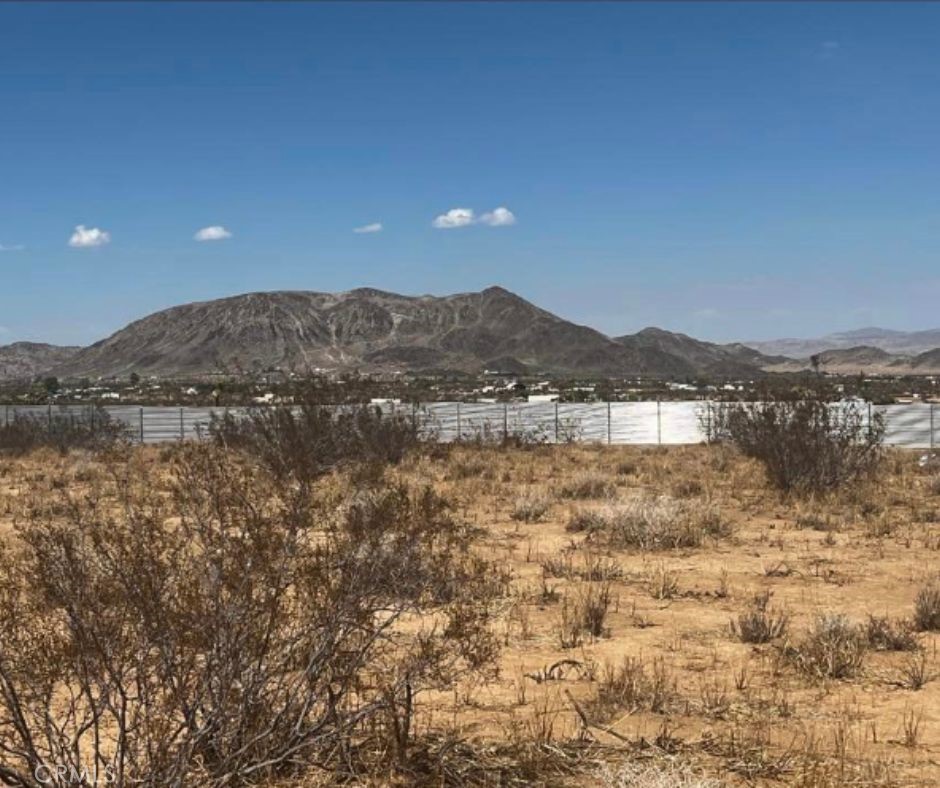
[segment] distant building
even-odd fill
[[[547,394],[532,394],[528,395],[527,400],[529,403],[550,402],[557,402],[559,399],[559,393],[549,393]]]

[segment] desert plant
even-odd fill
[[[214,444],[182,446],[161,485],[138,457],[118,460],[110,478],[82,497],[63,494],[60,506],[26,506],[15,541],[0,548],[0,783],[34,787],[36,769],[109,769],[115,784],[217,786],[262,781],[289,775],[315,764],[327,769],[341,756],[347,771],[373,745],[399,760],[406,757],[416,699],[424,690],[447,688],[469,671],[490,669],[498,645],[488,626],[491,602],[504,591],[504,579],[470,549],[476,531],[451,517],[446,503],[431,491],[385,485],[359,490],[338,500],[336,491],[312,491]]]
[[[573,597],[564,596],[559,613],[558,628],[559,643],[563,648],[572,648],[581,644],[584,634],[597,638],[607,634],[606,618],[614,601],[610,582],[579,584]]]
[[[882,449],[885,427],[883,415],[875,412],[869,419],[867,408],[855,401],[833,402],[827,392],[817,389],[780,396],[767,392],[760,401],[715,403],[709,406],[706,416],[710,439],[730,442],[748,456],[754,457],[762,463],[772,484],[783,492],[810,493],[831,490],[869,477],[876,471],[883,457]]]
[[[647,550],[658,550],[701,546],[707,537],[717,538],[731,535],[731,525],[721,517],[715,505],[701,501],[680,501],[667,496],[655,497],[640,497],[590,513],[575,513],[567,527],[571,531],[584,530],[589,540],[614,548],[635,548]]]
[[[677,681],[671,669],[663,659],[656,659],[649,666],[638,658],[627,656],[617,666],[607,663],[603,666],[595,695],[588,705],[592,715],[602,719],[608,719],[621,711],[633,713],[641,710],[656,713],[666,713],[678,697]]]
[[[920,588],[915,598],[914,613],[914,624],[918,631],[940,631],[940,581],[932,580]]]
[[[920,645],[915,632],[913,622],[905,619],[891,619],[885,616],[870,615],[866,627],[866,638],[869,645],[872,649],[880,651],[916,651]]]
[[[559,490],[559,497],[566,499],[590,499],[608,497],[614,492],[615,488],[608,476],[589,471],[581,473],[563,483]]]
[[[607,788],[721,788],[725,784],[718,779],[696,775],[689,764],[678,765],[671,762],[651,763],[645,762],[628,762],[614,769],[609,767],[601,774],[601,785]]]
[[[103,450],[128,437],[128,428],[122,422],[112,419],[104,409],[92,406],[77,413],[51,408],[43,415],[16,414],[8,423],[0,425],[0,452],[17,456],[39,448],[51,448],[62,454],[78,449],[97,451]]]
[[[842,614],[825,614],[817,617],[811,630],[795,648],[789,647],[787,652],[795,664],[805,673],[816,678],[842,679],[854,677],[862,667],[868,646],[865,631]]]
[[[738,616],[736,622],[732,621],[730,625],[732,634],[744,643],[766,643],[785,636],[789,622],[789,617],[787,613],[768,607],[772,594],[768,590],[753,597],[747,609]]]
[[[211,419],[209,433],[219,445],[242,451],[256,459],[278,480],[291,479],[307,486],[328,471],[339,467],[353,466],[368,477],[386,465],[399,462],[419,441],[411,420],[405,416],[385,413],[378,407],[359,405],[332,407],[322,404],[314,392],[299,396],[299,404],[250,408],[246,415],[236,416],[230,413]]]
[[[533,491],[528,491],[516,499],[510,514],[511,519],[519,522],[532,523],[542,521],[552,506],[552,498],[544,493]]]

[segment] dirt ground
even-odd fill
[[[649,752],[668,755],[729,781],[817,785],[940,785],[940,634],[917,634],[917,652],[868,650],[855,677],[834,680],[805,674],[787,654],[820,615],[838,613],[864,626],[870,616],[911,619],[916,590],[940,569],[940,487],[936,475],[919,468],[917,452],[892,453],[881,481],[825,501],[785,500],[766,486],[760,466],[721,448],[700,446],[662,448],[566,446],[520,450],[460,448],[444,459],[423,458],[401,472],[412,480],[429,479],[459,503],[461,514],[486,529],[487,551],[512,569],[514,594],[501,618],[506,640],[499,680],[467,689],[461,697],[437,700],[434,718],[452,717],[467,735],[490,737],[524,735],[556,740],[585,735],[607,744],[652,743]],[[690,507],[714,507],[731,535],[705,539],[701,546],[670,549],[609,549],[565,528],[577,512],[616,507],[620,502],[666,495]],[[668,688],[655,712],[643,696],[627,707],[606,708],[594,702],[608,672],[626,658]],[[561,647],[562,607],[609,582],[611,601],[600,636],[585,635],[580,646]],[[729,626],[760,592],[771,592],[770,606],[790,616],[786,635],[766,644],[742,643]],[[522,522],[511,517],[520,498],[549,505],[537,522]],[[607,580],[581,580],[577,573],[599,563]],[[913,690],[908,674],[915,662],[927,681]],[[587,715],[587,730],[575,704]]]
[[[891,452],[880,480],[824,500],[786,500],[767,487],[760,466],[718,446],[650,448],[572,445],[522,448],[458,447],[418,455],[391,472],[414,484],[430,483],[454,501],[457,514],[482,528],[481,550],[512,573],[511,592],[498,611],[497,622],[504,646],[498,676],[422,700],[418,731],[446,730],[472,742],[530,741],[562,760],[574,741],[590,759],[591,770],[566,778],[573,784],[708,786],[708,781],[643,782],[600,776],[606,763],[614,774],[628,758],[733,785],[940,785],[940,632],[907,632],[918,590],[940,571],[940,472],[918,466],[918,452]],[[867,628],[871,616],[888,618],[890,626],[909,635],[905,651],[869,644],[845,677],[833,678],[807,664],[806,638],[819,616],[843,614],[849,627]],[[582,526],[593,513],[608,514],[637,501],[690,519],[695,544],[630,546],[605,540],[603,529]],[[76,484],[94,460],[86,456],[62,458],[50,453],[0,461],[0,536],[12,529],[16,498],[28,487]],[[787,624],[766,643],[745,643],[732,627],[760,593],[769,593],[765,608]],[[586,607],[598,611],[593,632],[570,625]]]

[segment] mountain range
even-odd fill
[[[785,340],[747,344],[716,344],[656,328],[611,338],[593,329],[569,322],[498,286],[479,291],[445,296],[405,296],[366,287],[336,294],[305,291],[258,292],[173,307],[136,320],[107,338],[81,349],[22,342],[0,348],[0,379],[30,379],[44,373],[63,378],[125,378],[131,374],[162,377],[197,377],[213,373],[234,374],[278,370],[306,374],[318,372],[479,371],[486,369],[519,374],[524,372],[594,376],[757,377],[769,371],[791,371],[811,366],[803,350],[794,343],[814,340]],[[897,371],[919,363],[921,372],[940,367],[940,351],[899,359],[878,347],[838,348],[819,362],[822,369],[872,364]],[[903,332],[882,332],[884,340],[901,344]],[[804,359],[796,360],[780,350],[793,347]],[[846,341],[852,333],[833,336]],[[866,329],[866,338],[880,330]]]
[[[940,329],[906,332],[873,327],[868,327],[849,331],[833,333],[816,338],[802,339],[783,339],[747,342],[747,345],[762,353],[770,355],[781,355],[793,358],[807,358],[815,354],[827,351],[866,347],[879,349],[892,354],[914,356],[940,347]]]

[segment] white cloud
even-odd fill
[[[7,246],[0,243],[0,253],[5,252],[10,252],[21,251],[25,249],[25,245],[15,245]]]
[[[222,226],[208,226],[197,231],[194,236],[194,240],[202,242],[207,241],[215,241],[228,239],[232,237],[232,233]]]
[[[479,222],[492,227],[509,226],[516,224],[516,218],[510,210],[504,207],[497,207],[491,212],[487,212],[480,216]]]
[[[492,227],[511,226],[517,223],[516,217],[507,207],[498,207],[491,211],[477,216],[472,208],[455,208],[436,217],[431,225],[438,229],[452,229],[469,226],[475,224],[482,224]]]
[[[375,222],[377,223],[372,223],[352,229],[354,233],[361,234],[377,233],[382,231],[384,229],[382,223]]]
[[[87,248],[103,246],[110,243],[111,238],[109,232],[96,228],[87,228],[83,225],[77,225],[69,240],[68,245],[74,248]]]
[[[837,55],[841,47],[840,42],[835,40],[829,40],[821,43],[819,47],[818,54],[821,59],[832,59]]]
[[[433,227],[439,229],[453,229],[468,226],[475,222],[475,215],[473,209],[461,208],[454,208],[441,215],[437,216],[432,223]]]

